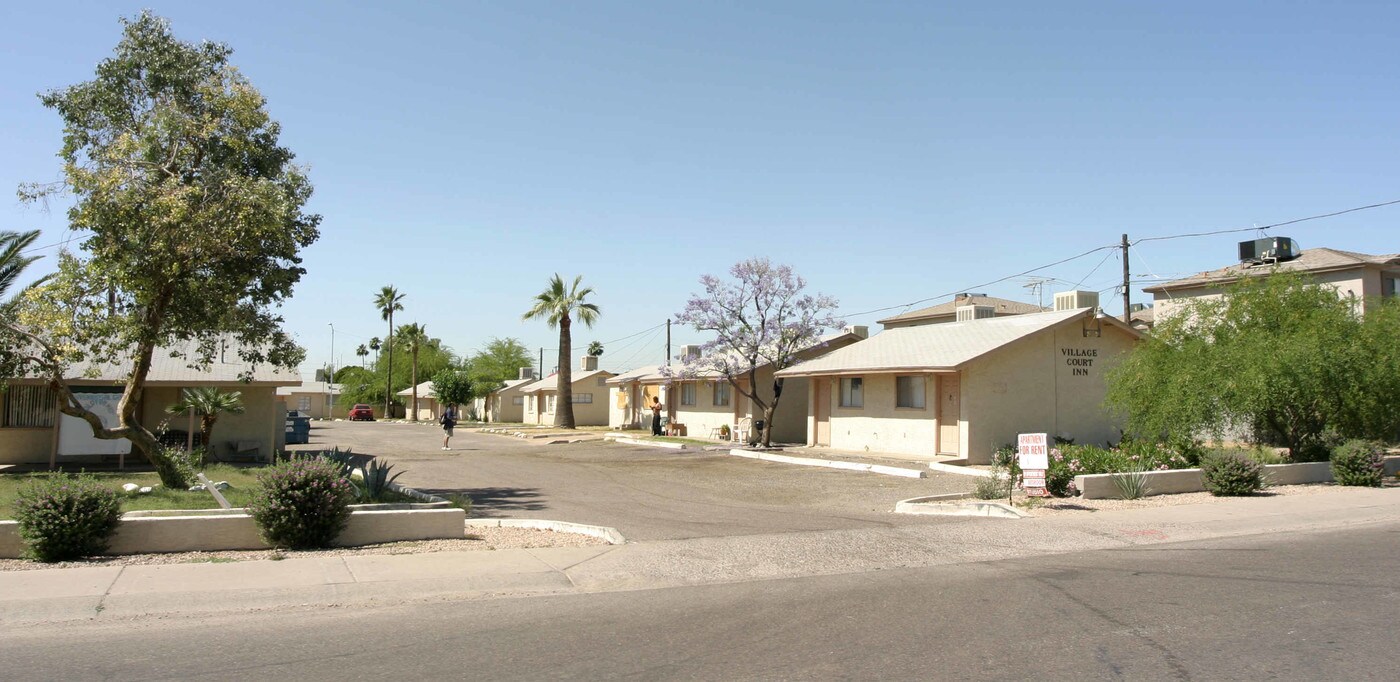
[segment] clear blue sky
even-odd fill
[[[584,275],[604,313],[595,330],[576,330],[576,345],[616,339],[658,324],[681,308],[701,276],[756,254],[793,265],[816,289],[838,297],[850,323],[870,324],[888,314],[853,314],[968,289],[1032,301],[1021,280],[974,286],[1130,237],[1240,228],[1400,198],[1397,145],[1400,104],[1400,5],[1393,3],[982,3],[962,9],[926,3],[605,3],[599,2],[395,3],[374,10],[327,2],[205,3],[148,0],[128,6],[112,2],[5,3],[0,23],[0,188],[58,177],[59,120],[34,93],[88,79],[119,38],[118,18],[148,6],[170,19],[180,38],[227,41],[317,187],[310,209],[324,216],[322,239],[306,253],[307,274],[284,313],[314,366],[330,358],[332,322],[338,366],[356,362],[354,346],[386,331],[370,300],[390,282],[408,295],[399,321],[418,321],[460,354],[470,354],[491,336],[519,338],[532,348],[555,346],[557,334],[520,316],[551,274]],[[1378,253],[1400,252],[1399,205],[1276,230],[1304,244]],[[1169,277],[1227,265],[1244,234],[1144,243],[1133,249],[1134,278]],[[1086,289],[1109,289],[1122,272],[1118,258],[1104,251],[1042,272]],[[64,239],[63,206],[30,207],[0,200],[0,230],[44,229],[43,244]],[[645,335],[610,345],[603,366],[615,370],[662,360],[664,338]],[[674,342],[701,341],[698,333],[677,328]],[[1102,305],[1115,313],[1122,304],[1109,290]]]

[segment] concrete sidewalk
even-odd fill
[[[380,605],[431,599],[459,599],[532,594],[626,590],[863,572],[890,568],[931,566],[1114,548],[1131,548],[1179,541],[1379,524],[1400,524],[1400,489],[1338,489],[1302,496],[1214,500],[1206,504],[1146,508],[1016,520],[969,518],[942,524],[658,541],[615,546],[308,558],[230,563],[48,569],[0,573],[0,625],[42,621],[101,620],[157,614],[191,614],[307,606]]]

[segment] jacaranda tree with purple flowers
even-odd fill
[[[837,300],[827,295],[803,293],[807,282],[785,265],[775,265],[766,258],[750,258],[730,267],[728,280],[706,274],[700,279],[705,291],[691,297],[676,320],[699,331],[713,333],[713,339],[702,346],[699,358],[685,358],[679,372],[685,376],[718,375],[728,381],[738,393],[748,398],[764,418],[759,440],[765,448],[771,445],[771,433],[774,415],[782,395],[783,379],[774,377],[771,395],[759,389],[758,374],[760,368],[768,366],[775,372],[797,363],[799,352],[821,344],[824,330],[840,328],[845,324],[834,315]]]

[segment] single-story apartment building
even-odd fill
[[[432,381],[425,381],[417,385],[417,421],[436,421],[444,406],[437,400]],[[397,392],[396,395],[402,397],[405,408],[405,418],[410,418],[413,408],[414,387],[410,387]]]
[[[1052,311],[891,329],[860,342],[778,372],[777,376],[811,381],[804,440],[809,445],[844,450],[961,457],[974,464],[987,464],[998,447],[1015,442],[1019,433],[1043,432],[1087,444],[1118,440],[1120,424],[1101,406],[1106,390],[1103,373],[1137,342],[1141,334],[1116,318],[1097,313],[1097,295],[1080,292]]]
[[[348,408],[336,410],[336,402],[341,391],[342,385],[323,382],[303,382],[296,386],[283,386],[276,389],[277,399],[284,404],[287,411],[295,411],[315,419],[332,419],[338,416],[344,416]]]
[[[505,381],[503,386],[485,396],[480,411],[485,421],[499,423],[523,423],[526,397],[522,390],[535,381],[533,368],[522,368],[520,378]]]
[[[581,368],[571,373],[571,384],[573,411],[576,426],[604,426],[608,424],[608,412],[606,400],[608,395],[607,380],[615,375],[611,372],[597,369],[597,357],[585,355],[582,359]],[[554,424],[558,386],[558,373],[517,388],[523,396],[522,423],[550,426]]]
[[[1275,272],[1295,272],[1305,274],[1319,282],[1335,288],[1341,297],[1354,297],[1363,313],[1369,301],[1400,294],[1400,253],[1376,255],[1320,247],[1300,250],[1295,254],[1285,251],[1283,256],[1243,261],[1218,269],[1143,288],[1154,297],[1154,310],[1157,321],[1166,319],[1187,300],[1203,297],[1219,297],[1229,285],[1247,277],[1265,276]]]
[[[995,317],[1042,312],[1048,309],[1038,305],[995,297],[980,293],[958,293],[951,300],[932,306],[903,313],[876,321],[886,329],[944,323],[957,321],[960,309],[964,309],[962,313],[965,316],[970,314],[979,317]],[[972,305],[971,312],[965,309]]]
[[[211,386],[240,393],[245,410],[240,414],[220,414],[213,433],[217,457],[236,451],[245,456],[251,453],[270,462],[285,433],[285,411],[275,392],[278,388],[300,386],[303,380],[295,370],[280,371],[264,365],[254,368],[241,362],[232,351],[221,352],[208,368],[192,368],[184,357],[172,357],[170,348],[155,350],[144,393],[137,410],[139,423],[159,435],[180,431],[190,435],[199,432],[199,419],[191,414],[171,416],[164,410],[178,401],[184,388]],[[30,378],[10,379],[6,390],[0,392],[0,464],[63,464],[113,460],[124,463],[131,450],[130,440],[96,440],[87,422],[59,413],[57,394],[43,381]],[[114,365],[72,367],[67,382],[83,404],[103,417],[105,425],[116,426],[118,405],[130,367]]]
[[[763,416],[750,399],[715,371],[694,373],[686,372],[683,364],[671,367],[654,366],[635,369],[610,379],[609,425],[618,429],[649,428],[652,414],[650,408],[653,398],[660,398],[669,423],[683,424],[689,437],[715,436],[722,425],[744,438],[751,434],[740,433],[745,427],[753,431]],[[799,443],[804,441],[806,430],[806,408],[808,400],[808,382],[803,376],[784,380],[781,398],[775,412],[771,439],[776,443]],[[865,326],[855,326],[823,338],[821,342],[796,354],[799,361],[814,358],[861,341],[869,335]],[[773,394],[774,368],[765,364],[757,370],[758,396],[771,403]],[[682,347],[681,360],[698,356],[699,346]],[[743,391],[748,391],[748,377],[738,377]]]

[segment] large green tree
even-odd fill
[[[393,342],[395,330],[393,323],[394,312],[403,310],[402,301],[406,296],[400,292],[392,284],[381,288],[374,298],[374,305],[388,325],[387,345],[388,367],[386,375],[385,405],[384,414],[386,418],[390,416],[393,391],[392,377],[393,361]]]
[[[546,289],[535,297],[533,306],[523,316],[523,320],[544,319],[551,328],[557,327],[559,331],[558,367],[556,409],[554,426],[569,429],[576,428],[572,405],[571,328],[574,314],[588,327],[592,327],[601,312],[598,306],[585,300],[594,293],[592,287],[581,287],[582,276],[576,277],[570,287],[556,272]]]
[[[128,439],[158,465],[165,460],[155,436],[137,417],[156,348],[187,348],[184,358],[193,366],[206,366],[231,338],[242,362],[295,369],[305,354],[282,329],[282,318],[275,312],[304,273],[299,253],[317,239],[320,217],[303,211],[313,188],[288,149],[279,144],[280,127],[266,112],[264,98],[229,61],[232,50],[222,43],[178,41],[166,20],[146,12],[126,21],[114,55],[98,64],[95,79],[41,95],[42,104],[56,111],[63,121],[63,180],[54,184],[24,186],[19,193],[28,201],[62,193],[74,198],[67,215],[72,229],[86,234],[77,253],[60,255],[59,271],[52,281],[23,298],[17,315],[0,319],[0,350],[23,371],[42,375],[59,395],[59,410],[88,423],[98,439]],[[72,365],[83,363],[122,363],[129,368],[115,426],[108,426],[78,401],[67,382]]]
[[[1253,277],[1230,287],[1222,297],[1191,299],[1164,321],[1109,374],[1107,402],[1127,417],[1129,428],[1140,435],[1191,438],[1208,435],[1218,439],[1241,435],[1261,442],[1289,447],[1298,459],[1320,453],[1327,435],[1393,439],[1400,428],[1400,411],[1393,409],[1400,394],[1400,315],[1393,300],[1368,301],[1366,315],[1360,314],[1360,300],[1339,297],[1335,289],[1283,271],[1265,277]]]
[[[459,406],[468,404],[475,394],[472,382],[467,372],[459,369],[447,368],[433,375],[433,384],[434,392],[439,403],[444,406]],[[462,418],[459,412],[459,419]]]
[[[483,349],[472,356],[468,362],[468,369],[477,397],[502,387],[505,381],[518,378],[520,369],[533,366],[533,360],[529,352],[519,340],[514,338],[491,338]]]

